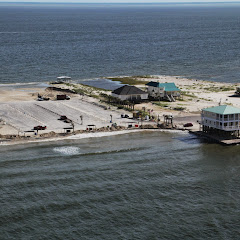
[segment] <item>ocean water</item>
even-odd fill
[[[95,79],[101,77],[121,75],[175,75],[214,81],[231,82],[239,82],[240,74],[239,68],[240,62],[240,43],[239,39],[240,33],[240,4],[235,3],[223,4],[145,4],[140,5],[118,4],[93,5],[79,4],[68,5],[56,4],[6,4],[0,3],[0,83],[14,83],[43,82],[55,80],[58,75],[69,75],[75,80]]]
[[[75,139],[46,143],[30,143],[29,145],[1,146],[0,151],[0,227],[1,239],[153,239],[239,239],[240,230],[239,225],[240,220],[239,211],[240,207],[239,174],[240,165],[239,146],[225,147],[214,144],[207,144],[186,133],[142,132],[96,138]]]

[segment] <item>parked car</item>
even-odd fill
[[[187,123],[182,126],[186,127],[192,127],[194,125],[191,123]]]
[[[32,129],[35,130],[44,130],[48,127],[44,126],[38,125],[40,126],[36,126]]]
[[[129,118],[129,115],[125,114],[121,114],[121,118]]]
[[[42,96],[38,97],[38,99],[36,100],[41,101],[47,101],[51,98],[45,97],[40,97]]]

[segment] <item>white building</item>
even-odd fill
[[[137,101],[144,100],[148,99],[148,93],[145,92],[138,88],[134,86],[126,85],[125,85],[121,87],[112,91],[112,96],[121,99],[122,101],[126,100]]]
[[[180,95],[181,90],[180,89],[176,87],[175,83],[164,83],[154,82],[152,81],[146,84],[146,85],[148,88],[148,93],[150,97],[157,99],[165,99],[172,102],[173,101],[175,101],[175,98],[180,97],[181,93]]]
[[[62,83],[69,83],[71,79],[71,77],[65,76],[59,76],[61,77],[57,77],[57,82]]]
[[[202,131],[205,132],[214,132],[214,130],[218,130],[228,132],[233,132],[238,131],[239,134],[240,126],[240,109],[238,108],[227,105],[222,105],[220,106],[213,107],[202,109],[201,119]]]

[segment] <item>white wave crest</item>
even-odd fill
[[[64,155],[74,155],[79,154],[80,150],[78,147],[74,147],[70,146],[69,147],[65,146],[66,147],[56,147],[52,150],[55,152],[60,153]]]

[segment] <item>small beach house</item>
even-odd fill
[[[177,100],[175,100],[175,99],[181,96],[181,91],[180,89],[176,87],[175,83],[164,83],[154,82],[152,81],[146,84],[148,91],[149,97],[160,100],[164,100],[165,99],[172,102]]]
[[[135,101],[139,101],[148,99],[148,93],[145,92],[138,88],[134,86],[126,85],[125,85],[121,87],[112,91],[112,96],[118,98],[123,101],[126,100]]]
[[[59,76],[61,77],[57,77],[57,82],[60,83],[69,83],[71,79],[71,77],[65,76]]]
[[[202,131],[208,133],[218,133],[220,134],[226,132],[239,136],[240,124],[240,108],[232,107],[234,106],[225,105],[221,105],[219,106],[202,109],[201,118],[201,123]]]

